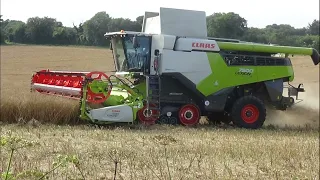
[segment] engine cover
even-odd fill
[[[113,106],[96,109],[90,110],[89,115],[90,113],[91,118],[97,120],[101,121],[118,122],[133,122],[133,111],[131,107],[127,105],[116,105],[118,106]]]

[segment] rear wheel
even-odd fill
[[[265,121],[266,117],[266,110],[265,106],[261,100],[254,96],[246,96],[239,98],[234,104],[232,110],[231,115],[233,123],[239,127],[241,127],[251,129],[256,129],[262,127]]]
[[[180,123],[186,126],[193,126],[199,123],[199,121],[201,117],[200,111],[198,107],[196,105],[192,104],[189,104],[182,106],[179,111],[179,119]]]

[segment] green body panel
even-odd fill
[[[121,83],[118,79],[110,81],[113,85],[110,95],[103,104],[105,107],[118,105],[125,104],[132,108],[133,118],[135,121],[137,118],[137,113],[143,106],[143,101],[146,96],[146,85],[145,80],[139,83],[132,87]],[[91,118],[88,112],[92,108],[86,103],[87,91],[88,86],[92,92],[97,93],[102,93],[106,96],[108,92],[107,90],[109,86],[109,82],[97,80],[93,80],[93,81],[83,86],[83,98],[81,99],[80,118],[86,120],[92,121],[96,124],[109,124],[114,122],[100,122],[98,119],[97,121]]]
[[[289,77],[289,81],[293,81],[294,77],[294,71],[292,66],[258,66],[257,69],[258,76],[258,80],[259,82],[264,81],[276,79],[280,78]]]
[[[110,95],[106,101],[104,102],[104,106],[113,106],[122,104],[125,98],[120,94],[116,95]]]
[[[146,98],[146,83],[147,82],[143,81],[138,84],[134,86],[135,91],[136,91],[140,94],[141,94],[144,99]]]
[[[300,55],[309,55],[311,56],[313,52],[313,49],[311,48],[296,47],[284,46],[274,46],[261,44],[241,43],[220,42],[217,42],[219,46],[220,49],[227,50],[243,51],[256,52],[275,53],[295,54]]]
[[[103,81],[97,81],[95,80],[93,81],[89,84],[88,85],[93,93],[98,93],[96,94],[103,93],[105,95],[107,95],[108,91],[105,91],[105,89],[108,89],[108,83],[107,83]]]
[[[258,82],[286,77],[290,77],[291,80],[293,80],[293,71],[292,66],[227,66],[223,59],[219,53],[207,53],[208,58],[212,72],[208,77],[198,83],[196,87],[203,95],[208,96],[216,92],[225,88],[230,87]],[[251,69],[253,70],[251,74],[237,74],[240,69]]]

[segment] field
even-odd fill
[[[45,69],[60,70],[85,71],[98,70],[107,72],[113,70],[112,56],[108,49],[96,48],[34,46],[1,46],[1,118],[0,125],[2,137],[18,137],[31,142],[33,146],[20,149],[13,155],[10,171],[15,174],[20,174],[20,179],[34,179],[55,167],[53,163],[59,155],[73,158],[59,160],[57,164],[69,161],[65,166],[60,166],[46,176],[50,179],[113,179],[115,175],[117,179],[294,179],[319,179],[319,66],[314,66],[309,57],[292,57],[295,70],[295,84],[303,82],[307,92],[299,97],[305,100],[292,109],[282,112],[268,111],[268,118],[264,128],[259,130],[246,130],[229,127],[216,127],[205,125],[194,128],[163,126],[139,127],[100,128],[84,125],[74,125],[78,111],[78,102],[54,97],[29,93],[31,76],[34,71]],[[10,144],[2,144],[0,154],[0,173],[6,172],[7,164],[10,157]]]

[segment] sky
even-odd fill
[[[271,24],[289,24],[297,28],[305,27],[315,19],[319,19],[319,0],[269,0],[265,1],[257,0],[192,0],[188,1],[180,0],[162,0],[158,1],[146,0],[88,0],[56,0],[52,1],[46,0],[1,0],[1,9],[0,13],[4,19],[20,20],[26,22],[28,18],[37,16],[42,17],[46,16],[54,18],[63,23],[63,25],[72,27],[73,23],[78,24],[91,18],[96,12],[105,11],[111,16],[116,18],[118,17],[129,18],[133,20],[137,17],[144,14],[145,11],[159,12],[159,7],[177,8],[181,9],[198,10],[205,11],[207,16],[217,12],[233,12],[237,13],[242,17],[246,19],[249,27],[256,27],[261,28]]]

